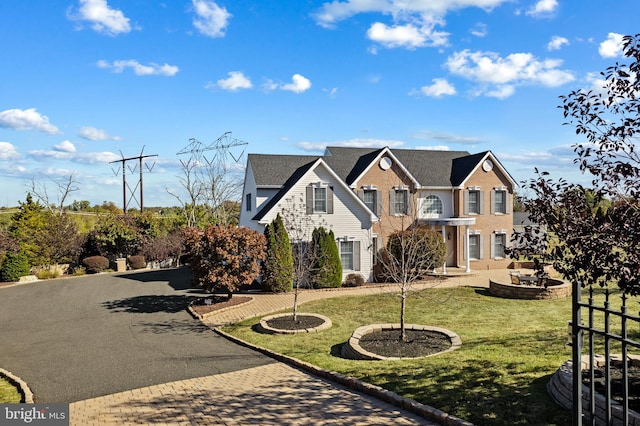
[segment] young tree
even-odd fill
[[[640,165],[640,156],[636,148],[637,136],[640,132],[640,99],[637,95],[640,90],[640,35],[623,37],[623,53],[630,63],[611,66],[602,74],[604,81],[601,90],[578,90],[561,97],[565,123],[575,127],[577,135],[584,137],[586,141],[572,146],[577,158],[573,161],[583,173],[591,176],[592,189],[568,182],[564,179],[552,180],[547,172],[536,170],[537,176],[526,183],[533,195],[525,201],[531,219],[545,228],[547,232],[537,233],[531,228],[518,235],[510,256],[517,257],[521,255],[538,256],[542,263],[549,262],[567,279],[585,286],[601,285],[614,282],[628,295],[640,295],[640,251],[636,250],[640,242]]]
[[[265,227],[266,251],[266,256],[265,260],[262,264],[261,283],[263,290],[273,292],[287,292],[292,290],[294,274],[294,265],[291,244],[282,218],[279,213],[274,220],[270,224]]]
[[[50,220],[52,212],[48,210],[38,201],[34,201],[30,193],[28,193],[25,202],[19,202],[18,211],[12,215],[10,224],[8,229],[10,234],[19,244],[31,265],[43,265],[47,263],[47,259],[42,250],[38,242],[38,238],[41,238],[43,233],[46,232],[46,227]]]
[[[69,196],[74,192],[79,190],[73,172],[70,175],[64,178],[64,181],[57,181],[53,179],[50,179],[55,185],[57,189],[57,198],[55,203],[50,200],[49,191],[45,182],[40,181],[36,181],[35,178],[31,178],[30,187],[30,193],[34,194],[41,203],[53,213],[60,215],[64,212],[64,204]]]
[[[422,279],[435,268],[443,264],[446,256],[446,246],[441,235],[431,229],[423,227],[416,227],[395,232],[388,237],[386,246],[381,252],[379,259],[379,264],[382,274],[390,281],[396,283],[400,288],[401,303],[400,316],[401,340],[406,341],[405,316],[407,298],[413,283]]]
[[[190,259],[190,263],[195,282],[209,292],[217,290],[225,290],[230,298],[241,285],[250,283],[258,276],[260,269],[259,263],[265,259],[265,239],[263,234],[243,227],[238,227],[211,225],[205,229],[189,228],[185,229],[185,243]]]
[[[297,313],[299,289],[301,285],[308,285],[312,282],[316,253],[310,243],[314,227],[324,225],[324,222],[318,219],[314,219],[311,215],[306,214],[306,209],[304,201],[301,197],[292,196],[284,201],[284,205],[282,209],[282,219],[290,241],[292,246],[293,268],[294,295],[293,310],[293,320],[297,322]]]
[[[312,253],[311,284],[315,288],[340,287],[342,283],[342,266],[338,248],[336,243],[335,236],[332,230],[327,231],[323,226],[313,229],[310,249]]]

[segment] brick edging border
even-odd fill
[[[21,403],[34,403],[33,394],[26,382],[21,379],[8,371],[0,368],[0,377],[4,378],[17,387],[18,391],[22,395]]]
[[[440,410],[418,402],[412,399],[404,397],[378,386],[358,380],[358,379],[325,369],[320,368],[296,358],[290,357],[250,343],[224,332],[217,327],[212,327],[213,331],[227,339],[245,347],[252,349],[279,361],[317,376],[337,383],[353,390],[358,391],[420,416],[428,420],[435,421],[442,425],[451,426],[474,426],[473,424],[464,420],[448,414]]]

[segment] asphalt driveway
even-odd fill
[[[190,300],[203,296],[199,291],[190,288],[188,268],[114,274],[103,274],[43,281],[0,289],[0,366],[25,380],[33,392],[36,402],[48,403],[71,402],[162,383],[233,371],[273,363],[272,359],[222,338],[188,314],[186,307]]]

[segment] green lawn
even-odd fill
[[[328,299],[302,305],[300,311],[317,313],[330,317],[334,327],[321,333],[290,335],[266,335],[255,332],[252,327],[258,322],[257,318],[227,327],[223,330],[251,343],[312,363],[317,366],[361,379],[480,425],[562,425],[571,423],[570,413],[556,406],[547,393],[546,386],[551,376],[563,363],[571,358],[571,349],[567,344],[567,324],[571,317],[571,299],[530,301],[504,299],[491,296],[484,288],[425,289],[408,300],[407,322],[444,327],[457,333],[463,341],[462,349],[445,354],[416,360],[396,361],[355,361],[339,357],[341,346],[358,326],[375,323],[399,322],[400,298],[395,294]]]
[[[16,387],[11,383],[2,377],[0,377],[0,403],[21,403],[21,396]]]

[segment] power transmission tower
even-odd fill
[[[143,194],[143,159],[151,157],[156,157],[159,155],[143,155],[144,145],[139,156],[126,158],[120,151],[122,159],[110,162],[110,164],[121,162],[121,166],[116,170],[111,169],[117,177],[121,169],[122,171],[123,187],[123,211],[126,216],[128,206],[131,201],[135,201],[138,205],[142,213],[144,209]],[[126,177],[127,173],[127,169],[132,175],[139,169],[139,177],[136,185],[132,188],[127,181]],[[150,172],[155,165],[155,161],[151,166],[145,163],[146,168]],[[139,162],[129,167],[126,162],[136,160]],[[139,198],[136,198],[136,190],[139,189]]]
[[[241,185],[241,180],[236,176],[242,169],[236,165],[241,164],[247,144],[249,143],[233,138],[230,131],[225,133],[213,142],[209,144],[205,144],[194,138],[189,139],[189,144],[177,153],[178,156],[189,155],[188,160],[179,159],[186,174],[184,186],[190,194],[192,202],[190,208],[194,209],[196,203],[207,206],[213,214],[216,223],[227,223],[229,216],[225,203],[232,200],[238,196],[238,190]]]

